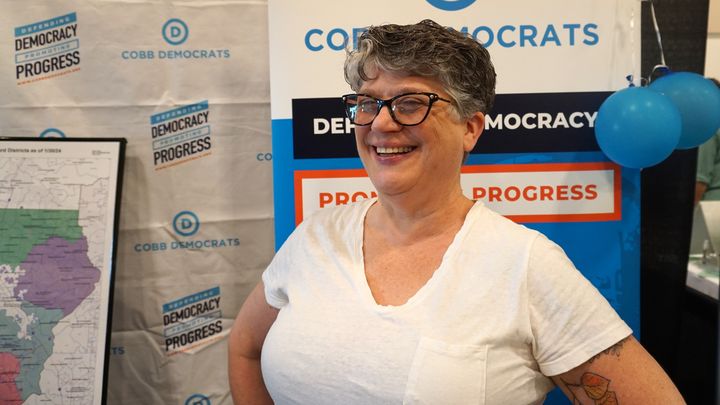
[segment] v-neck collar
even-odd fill
[[[367,202],[358,218],[359,223],[355,225],[359,228],[354,248],[356,268],[354,272],[357,279],[358,291],[362,302],[375,311],[381,314],[390,314],[408,310],[424,300],[432,293],[436,286],[448,271],[453,271],[449,264],[461,245],[478,211],[482,206],[482,202],[476,201],[467,213],[461,227],[457,232],[443,255],[440,264],[426,283],[417,290],[405,303],[398,305],[383,305],[377,303],[369,286],[365,272],[364,244],[365,222],[369,210],[377,201],[377,197]]]

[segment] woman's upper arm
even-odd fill
[[[252,291],[242,306],[237,316],[229,337],[230,356],[238,355],[251,358],[259,358],[263,343],[268,332],[277,317],[279,310],[269,305],[266,300],[263,281],[261,281]]]
[[[261,281],[252,291],[241,308],[228,338],[228,374],[231,391],[234,403],[239,404],[273,404],[264,383],[261,370],[260,359],[263,344],[269,330],[277,316],[278,310],[270,306],[265,300],[264,286]]]
[[[551,377],[573,404],[609,405],[620,404],[624,405],[645,404],[685,404],[678,390],[660,366],[631,334],[630,335],[579,366],[567,372]]]

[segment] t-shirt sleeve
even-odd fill
[[[542,235],[538,235],[531,248],[528,263],[528,295],[530,320],[533,336],[533,351],[542,373],[548,376],[558,375],[574,368],[631,334],[631,330],[600,293],[575,267],[560,247]]]
[[[714,173],[718,151],[718,138],[720,135],[720,130],[715,135],[703,144],[699,146],[698,151],[696,178],[697,181],[709,184],[713,182],[713,178],[719,174]]]
[[[297,243],[298,233],[302,227],[301,224],[288,238],[275,255],[271,262],[262,274],[262,279],[264,286],[265,297],[268,304],[276,309],[280,309],[288,303],[288,297],[287,290],[289,274],[291,267],[290,265],[292,252]]]

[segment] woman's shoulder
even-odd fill
[[[518,269],[524,269],[523,263],[527,263],[527,258],[531,251],[533,245],[539,234],[536,230],[532,230],[505,217],[479,202],[478,201],[468,215],[465,225],[457,237],[459,249],[464,253],[463,257],[470,257],[481,258],[510,266],[519,266]]]
[[[302,244],[308,241],[346,239],[361,233],[365,213],[374,200],[364,200],[345,205],[328,207],[322,208],[313,212],[304,218],[291,234],[286,244],[293,245]]]
[[[492,235],[493,238],[504,238],[512,240],[517,240],[520,238],[531,240],[535,239],[539,233],[538,231],[531,229],[504,216],[488,207],[480,201],[476,201],[475,205],[471,211],[473,226],[477,230],[487,235]]]

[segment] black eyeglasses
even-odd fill
[[[418,125],[424,121],[428,116],[432,106],[435,102],[442,101],[450,103],[452,101],[439,97],[436,93],[420,92],[401,94],[386,100],[378,99],[365,94],[349,94],[342,96],[342,98],[347,116],[354,125],[361,126],[366,126],[371,124],[380,112],[383,106],[387,106],[392,119],[399,124],[405,126],[413,126]]]

